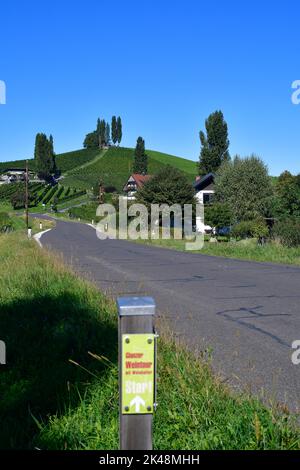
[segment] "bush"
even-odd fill
[[[269,233],[268,229],[263,219],[256,219],[258,220],[242,221],[234,226],[231,233],[233,237],[238,239],[253,238],[263,239],[267,237]]]
[[[0,214],[0,233],[6,233],[13,230],[13,227],[11,219],[7,213],[3,212],[1,213]]]
[[[230,161],[224,162],[217,172],[215,180],[215,200],[221,202],[226,203],[230,208],[235,221],[250,220],[266,215],[266,206],[268,205],[270,196],[273,190],[267,168],[261,159],[253,155],[244,159],[237,157]]]
[[[23,188],[19,188],[11,197],[10,201],[14,209],[21,209],[25,207],[26,203],[26,196],[25,189]],[[34,197],[30,192],[28,195],[28,201],[29,207],[34,200]]]
[[[275,223],[273,228],[272,233],[274,237],[279,239],[282,245],[289,247],[296,247],[300,246],[300,219],[294,219],[288,218],[290,219],[283,219]]]
[[[106,185],[104,189],[105,193],[115,193],[117,191],[115,186],[111,185],[107,186]]]
[[[259,239],[259,240],[267,238],[269,235],[269,230],[264,220],[262,219],[257,219],[252,222],[252,236]]]
[[[216,202],[212,204],[205,207],[205,223],[217,229],[222,229],[220,228],[231,226],[232,216],[231,212],[229,208],[226,204]]]

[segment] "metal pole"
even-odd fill
[[[154,327],[155,301],[150,297],[121,297],[117,299],[119,318],[119,380],[120,402],[120,450],[152,450],[152,432],[153,412],[155,408],[155,340]]]

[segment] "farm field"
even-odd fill
[[[67,204],[71,204],[87,195],[85,190],[80,190],[59,184],[53,186],[41,183],[29,183],[29,193],[30,197],[29,208],[32,210],[44,210],[49,209],[54,206],[61,206],[63,207]],[[15,184],[4,185],[0,186],[0,200],[2,204],[5,204],[12,209],[10,201],[13,201],[14,196],[20,192],[24,192],[24,183],[13,183]],[[16,202],[14,205],[14,209],[18,210],[24,208],[21,201],[20,205]]]
[[[56,163],[63,177],[56,189],[47,188],[47,185],[43,188],[37,183],[31,183],[30,189],[33,196],[33,200],[30,208],[41,207],[43,203],[49,206],[56,200],[57,205],[64,207],[67,201],[72,201],[79,198],[75,191],[81,191],[80,196],[84,195],[86,190],[91,190],[101,180],[105,186],[109,186],[113,188],[118,192],[122,192],[124,185],[133,170],[134,149],[130,148],[116,147],[112,147],[107,150],[92,149],[83,149],[64,153],[56,155]],[[196,173],[196,162],[155,151],[148,150],[149,163],[148,174],[156,174],[160,169],[166,165],[171,165],[183,171],[191,182],[195,179]],[[13,184],[0,186],[0,198],[1,202],[8,202],[11,196],[16,192],[16,188],[21,188],[21,184],[18,185]],[[26,160],[21,160],[17,161],[0,163],[0,172],[8,168],[25,168]],[[29,169],[35,171],[35,163],[32,158],[29,162]]]
[[[105,186],[114,186],[118,192],[121,192],[128,178],[133,171],[133,161],[134,149],[118,147],[111,147],[105,154],[105,155],[93,164],[81,169],[76,169],[69,171],[65,179],[64,183],[70,186],[80,189],[91,189],[97,182],[101,178]],[[172,156],[158,152],[150,151],[146,151],[149,157],[148,162],[148,174],[155,174],[165,165],[171,165],[183,171],[192,182],[196,178],[196,163],[191,161]]]
[[[79,166],[84,164],[95,158],[100,152],[98,149],[81,149],[77,150],[63,153],[56,155],[56,162],[58,167],[62,173],[74,168],[75,166]],[[0,162],[0,172],[8,168],[12,169],[17,168],[25,168],[26,164],[26,159],[21,159],[23,160],[18,160],[6,162]],[[28,159],[29,169],[35,172],[36,168],[34,159],[30,158],[32,159]]]

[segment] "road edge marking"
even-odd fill
[[[44,234],[50,231],[51,230],[53,229],[51,228],[49,229],[48,229],[44,231],[38,233],[34,235],[33,236],[34,239],[38,244],[42,249],[43,247],[43,246],[40,240],[40,239],[42,236]]]

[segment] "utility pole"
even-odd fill
[[[101,205],[104,201],[104,188],[102,182],[102,180],[100,180],[99,187],[99,202]]]
[[[25,210],[26,224],[27,232],[29,227],[28,212],[28,201],[29,197],[28,190],[28,160],[26,160],[26,166],[25,183]]]

